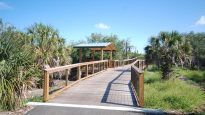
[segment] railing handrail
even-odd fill
[[[131,58],[133,59],[129,59],[117,60],[112,60],[115,61],[130,61],[138,58]]]
[[[131,80],[132,88],[134,92],[135,96],[136,99],[139,104],[139,106],[143,107],[144,105],[144,72],[143,70],[145,66],[144,64],[144,60],[137,60],[132,64],[131,69]]]
[[[85,62],[73,64],[62,66],[61,66],[50,68],[45,69],[43,70],[49,72],[47,73],[52,73],[65,70],[66,69],[74,68],[80,66],[88,65],[93,64],[105,62],[109,61],[107,60],[101,60],[99,61]]]
[[[131,59],[125,59],[122,61],[128,61],[133,60],[138,58],[133,58]]]

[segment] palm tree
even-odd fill
[[[23,105],[23,100],[25,97],[25,92],[26,94],[28,88],[30,88],[34,85],[34,81],[33,77],[36,73],[32,71],[36,69],[32,67],[32,63],[33,59],[30,50],[26,44],[26,35],[23,33],[18,31],[12,26],[11,26],[4,24],[0,19],[0,101],[1,99],[0,105],[0,109],[7,110],[12,110]]]
[[[152,56],[158,68],[160,67],[160,51],[159,53],[160,49],[160,43],[159,38],[155,37],[151,37],[150,42],[152,52]]]
[[[162,75],[162,79],[168,79],[170,76],[172,64],[175,64],[176,66],[176,61],[180,56],[181,52],[182,53],[180,49],[181,47],[181,40],[182,42],[181,36],[178,32],[174,31],[170,33],[168,32],[160,32],[160,34],[156,37],[151,37],[150,41],[150,45],[146,47],[145,48],[146,53],[148,57],[152,57],[155,61],[156,65],[159,67],[161,67]],[[183,53],[187,53],[185,52],[183,52]]]
[[[70,52],[65,51],[70,49],[69,48],[67,49],[65,45],[65,41],[63,38],[59,37],[59,35],[58,31],[51,26],[49,25],[44,25],[40,23],[35,23],[35,24],[28,28],[27,31],[28,36],[31,38],[31,44],[33,47],[33,52],[35,55],[36,62],[38,66],[42,69],[44,65],[48,65],[53,66],[53,58],[60,59],[61,64],[69,64],[70,62],[70,57],[69,59]]]
[[[153,51],[151,46],[149,45],[148,45],[144,48],[145,52],[145,63],[147,66],[147,68],[149,64],[152,63],[153,59],[152,56],[153,58]]]

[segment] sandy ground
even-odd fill
[[[8,111],[0,112],[0,115],[24,115],[25,114],[32,109],[34,108],[31,106],[25,106],[25,107],[18,109],[14,111]]]

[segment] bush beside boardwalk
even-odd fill
[[[171,79],[167,80],[161,80],[160,77],[160,73],[158,70],[154,69],[150,68],[148,68],[145,72],[145,106],[146,108],[150,108],[161,109],[168,112],[175,111],[175,112],[188,113],[199,113],[203,111],[203,109],[205,102],[205,94],[202,89],[205,87],[201,87],[195,84],[191,76],[189,76],[193,71],[189,71],[187,70],[189,74],[188,75],[183,70],[179,68],[177,70],[173,76],[176,76]],[[187,80],[185,81],[178,78],[176,78],[182,75],[187,75]],[[197,71],[198,74],[201,75],[200,78],[205,78],[204,74],[202,72],[204,71]]]

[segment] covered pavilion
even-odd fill
[[[113,51],[116,51],[115,46],[113,44],[109,42],[104,42],[106,43],[84,43],[73,46],[75,48],[79,48],[79,62],[82,62],[82,49],[85,48],[89,48],[91,50],[92,54],[92,59],[94,62],[94,56],[95,52],[100,52],[100,60],[103,60],[103,56],[105,51],[108,51],[109,53],[109,59],[112,60]]]

